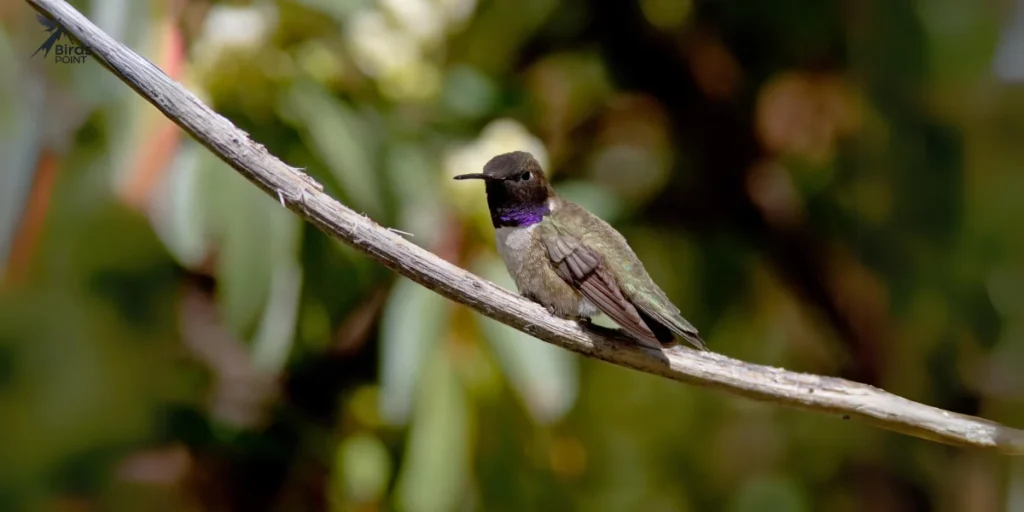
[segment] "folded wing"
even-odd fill
[[[602,259],[597,252],[587,246],[576,237],[555,229],[551,229],[543,236],[548,253],[557,275],[578,290],[601,311],[613,320],[624,330],[639,341],[656,348],[661,348],[662,343],[670,342],[674,339],[671,332],[658,324],[653,331],[648,318],[625,297],[611,272],[606,268]]]

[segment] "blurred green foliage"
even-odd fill
[[[863,380],[909,398],[1014,425],[1024,424],[1024,238],[1020,234],[1024,116],[1019,5],[945,0],[778,0],[767,2],[692,0],[267,0],[246,2],[93,0],[72,3],[102,28],[154,62],[288,163],[306,169],[331,195],[443,257],[509,288],[514,287],[495,252],[483,191],[450,176],[475,171],[495,153],[528,149],[540,159],[560,193],[601,215],[624,233],[656,279],[717,351],[757,363]],[[11,0],[0,8],[0,265],[5,271],[0,294],[0,510],[610,510],[685,511],[1022,510],[1022,467],[995,456],[953,449],[831,418],[738,399],[577,357],[442,299],[301,222],[181,132],[94,61],[72,65],[32,53],[46,37],[28,4]]]

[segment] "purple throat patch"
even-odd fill
[[[497,212],[497,217],[504,225],[517,226],[529,226],[540,222],[550,211],[546,203],[534,205],[521,205],[513,207],[503,208]]]

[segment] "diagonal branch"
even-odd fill
[[[874,387],[837,378],[792,372],[732,359],[722,355],[679,348],[664,352],[627,343],[606,330],[585,329],[576,323],[551,316],[542,307],[463,270],[400,237],[366,217],[355,212],[322,192],[322,187],[298,169],[286,165],[225,118],[216,113],[147,60],[112,39],[63,0],[25,0],[47,14],[92,50],[94,56],[117,76],[243,176],[318,228],[377,260],[406,277],[446,297],[508,325],[567,350],[635,370],[780,405],[856,418],[880,428],[951,445],[986,448],[1009,455],[1024,455],[1024,432],[976,417],[949,412],[905,399]]]

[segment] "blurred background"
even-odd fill
[[[747,361],[854,379],[938,407],[1024,427],[1024,200],[1024,88],[1024,7],[1009,0],[267,0],[247,2],[92,0],[72,3],[105,31],[154,62],[290,165],[303,167],[341,201],[466,269],[513,288],[495,249],[481,185],[450,180],[502,152],[527,149],[540,159],[559,192],[608,220],[627,237],[653,276],[717,351]],[[0,3],[0,438],[0,510],[372,511],[569,510],[621,511],[1024,511],[1024,466],[1008,458],[930,443],[835,418],[760,404],[577,357],[450,303],[310,227],[234,173],[94,61],[67,64],[36,50],[49,36],[25,2]]]

